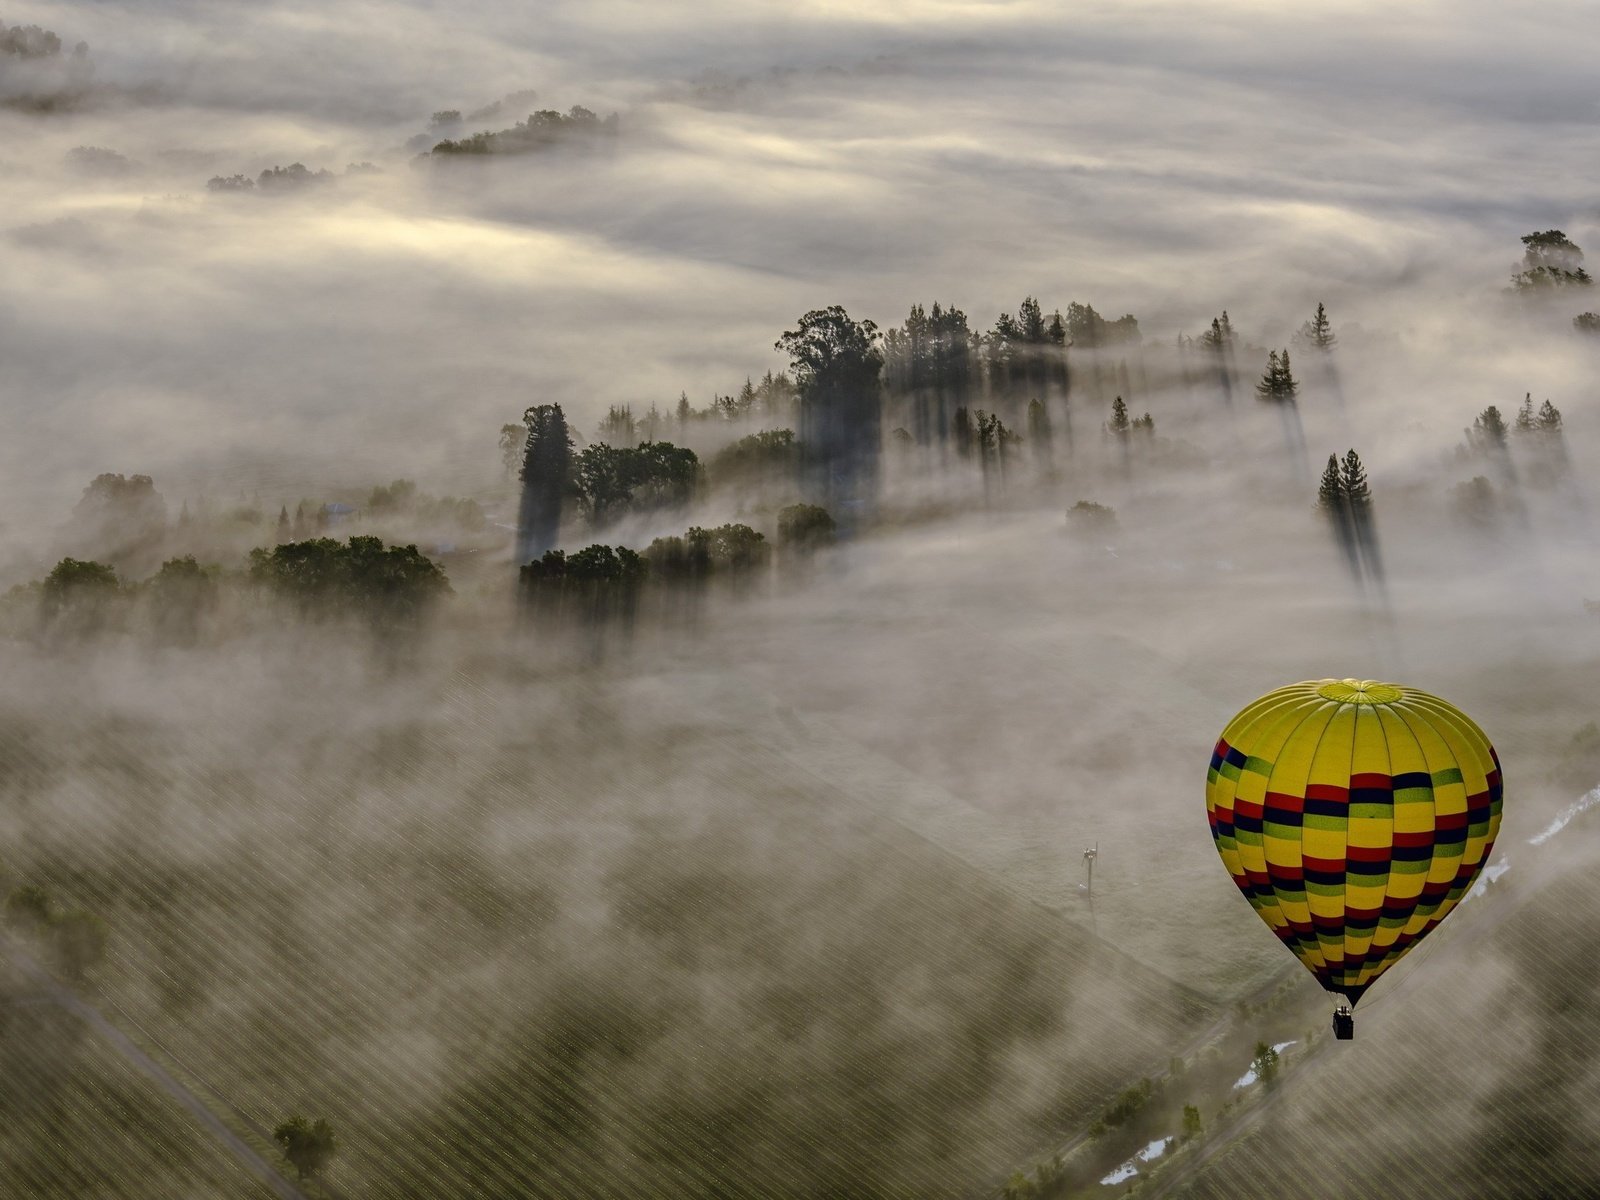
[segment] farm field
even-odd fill
[[[1592,859],[1600,830],[1592,820],[1572,828],[1554,879],[1500,889],[1470,904],[1430,959],[1388,997],[1376,992],[1371,1010],[1359,1009],[1356,1041],[1333,1046],[1280,1085],[1249,1132],[1178,1182],[1163,1180],[1162,1193],[1192,1200],[1296,1190],[1307,1197],[1451,1196],[1579,1196],[1591,1189],[1600,1165],[1583,1109],[1594,1093],[1596,991],[1585,965],[1595,952],[1600,889],[1583,859]],[[1373,1113],[1405,1113],[1405,1119],[1373,1120]]]
[[[338,699],[310,697],[271,734],[273,766],[244,776],[223,769],[245,731],[221,722],[211,745],[131,714],[80,714],[70,742],[49,738],[12,713],[7,811],[18,825],[7,873],[97,912],[114,933],[96,988],[159,1049],[264,1129],[296,1110],[337,1113],[343,1149],[326,1182],[340,1196],[393,1196],[497,1186],[535,1195],[750,1194],[963,1195],[1092,1114],[1126,1076],[1146,1070],[1213,1017],[1213,1006],[898,825],[850,803],[823,778],[795,771],[750,737],[629,698],[626,685],[498,674],[444,677],[425,721],[377,721],[332,738]],[[181,835],[203,806],[211,838]]]

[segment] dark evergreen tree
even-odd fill
[[[1127,434],[1130,428],[1130,423],[1125,402],[1119,394],[1114,399],[1110,418],[1106,427],[1108,431],[1114,435],[1121,436]]]
[[[1347,510],[1344,495],[1342,477],[1337,454],[1330,454],[1326,466],[1319,483],[1317,503],[1319,510],[1331,515],[1339,515]]]
[[[1344,500],[1352,514],[1363,514],[1369,511],[1371,506],[1371,496],[1365,470],[1357,452],[1352,447],[1347,453],[1341,466],[1341,483]]]
[[[1317,506],[1329,522],[1352,578],[1359,580],[1361,570],[1355,519],[1345,488],[1345,479],[1337,454],[1330,454],[1318,486]]]
[[[1266,370],[1255,388],[1258,398],[1264,401],[1279,404],[1293,404],[1298,393],[1298,384],[1292,373],[1289,353],[1286,349],[1270,353]]]
[[[1542,405],[1535,420],[1536,430],[1542,433],[1553,434],[1560,434],[1562,427],[1562,418],[1560,412],[1547,398]]]
[[[1323,303],[1319,302],[1314,317],[1302,324],[1299,332],[1300,342],[1319,351],[1326,353],[1331,351],[1337,343],[1337,338],[1331,328],[1331,323],[1327,317]]]
[[[1519,410],[1513,427],[1517,433],[1524,433],[1531,432],[1535,428],[1534,421],[1534,412],[1530,393],[1525,393],[1525,399]]]
[[[1479,414],[1468,434],[1468,443],[1481,452],[1499,453],[1505,451],[1508,431],[1504,418],[1496,406],[1490,405]]]
[[[573,470],[573,443],[560,404],[531,406],[523,413],[527,433],[520,475],[523,485],[519,517],[517,556],[519,562],[528,562],[553,548],[558,540],[564,502],[571,487]]]
[[[1573,327],[1580,332],[1593,335],[1600,335],[1600,314],[1591,311],[1582,313],[1573,318]]]
[[[951,438],[957,454],[962,458],[967,458],[971,455],[975,439],[975,433],[970,413],[966,407],[958,407],[954,412],[951,423]]]
[[[280,513],[277,521],[276,540],[280,543],[292,540],[292,525],[285,505],[280,507]]]

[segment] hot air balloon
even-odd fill
[[[1324,679],[1279,688],[1252,703],[1229,722],[1216,745],[1207,775],[1207,813],[1216,848],[1235,883],[1262,919],[1327,990],[1345,998],[1333,1022],[1339,1039],[1353,1036],[1352,1010],[1373,982],[1439,924],[1465,895],[1490,855],[1501,821],[1502,779],[1497,754],[1480,728],[1455,707],[1423,691],[1376,681]]]

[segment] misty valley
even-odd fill
[[[1557,167],[1475,171],[1508,121],[1560,161],[1588,144],[1558,116],[1581,67],[1485,100],[1379,52],[1370,16],[1325,53],[1366,60],[1366,84],[1323,80],[1308,49],[1333,17],[1223,13],[1184,53],[1125,14],[913,2],[882,12],[551,4],[540,17],[475,3],[469,23],[408,2],[301,10],[24,3],[0,22],[0,502],[0,1196],[69,1198],[729,1197],[1581,1197],[1595,1191],[1600,928],[1600,492],[1600,304],[1583,262],[1600,220]],[[1234,39],[1249,29],[1306,57],[1304,79],[1282,79]],[[1270,149],[1205,150],[1210,121],[1258,132]],[[1357,132],[1323,107],[1341,88],[1372,109]],[[1464,73],[1497,47],[1465,39],[1442,58]]]

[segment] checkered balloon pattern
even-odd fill
[[[1491,853],[1501,820],[1503,781],[1496,752],[1480,728],[1452,705],[1422,691],[1374,681],[1328,680],[1301,682],[1272,692],[1243,710],[1228,724],[1216,745],[1207,775],[1207,813],[1215,844],[1228,872],[1260,917],[1326,988],[1356,1003],[1371,984],[1441,922],[1468,891]]]

